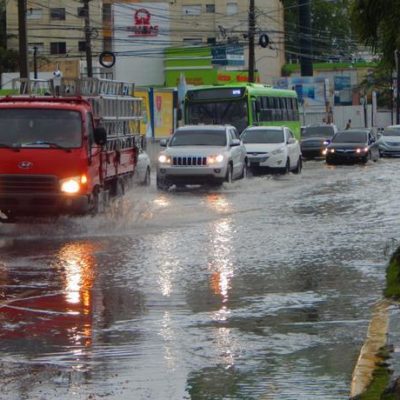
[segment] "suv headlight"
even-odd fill
[[[281,148],[276,149],[271,152],[272,155],[275,155],[283,153],[285,149],[283,148],[285,147],[281,147]]]
[[[164,154],[160,154],[162,155],[159,155],[158,160],[160,164],[165,164],[170,165],[171,163],[171,157]]]
[[[213,156],[215,155],[209,156],[207,158],[207,164],[213,164],[220,163],[224,160],[224,156],[221,154],[220,154]]]
[[[86,184],[87,182],[87,176],[85,175],[81,175],[83,176],[79,176],[62,179],[59,181],[60,185],[60,189],[63,193],[70,194],[75,194],[80,192],[82,186]]]

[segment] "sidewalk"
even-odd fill
[[[382,299],[375,305],[364,344],[361,349],[360,354],[355,367],[353,373],[350,395],[350,399],[354,399],[365,398],[359,396],[364,393],[372,381],[374,374],[381,365],[386,369],[384,375],[389,375],[389,382],[380,388],[381,393],[390,386],[392,392],[396,391],[397,395],[396,399],[400,399],[400,384],[398,384],[399,388],[395,388],[394,382],[400,378],[400,303],[385,299]],[[389,349],[388,358],[384,358],[379,350],[385,347]],[[386,378],[384,376],[380,383],[384,382]],[[376,397],[377,400],[381,397]]]

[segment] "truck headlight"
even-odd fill
[[[87,178],[86,174],[81,176],[73,177],[60,180],[60,190],[65,193],[68,194],[74,194],[78,193],[81,189],[81,186],[86,184],[87,182]]]

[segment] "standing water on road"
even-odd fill
[[[301,175],[261,176],[235,182],[218,190],[195,188],[166,192],[136,188],[113,206],[105,216],[96,218],[64,219],[48,224],[0,225],[0,326],[1,398],[8,399],[204,399],[333,399],[348,399],[352,371],[365,336],[372,307],[380,297],[384,285],[387,256],[383,250],[400,232],[396,207],[399,196],[400,179],[397,160],[385,160],[363,166],[327,167],[323,162],[307,162]]]

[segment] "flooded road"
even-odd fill
[[[384,159],[367,165],[328,167],[322,162],[307,161],[301,175],[255,177],[234,183],[218,190],[192,189],[164,193],[156,191],[154,182],[150,188],[137,188],[111,208],[107,215],[95,218],[63,219],[51,224],[0,225],[0,329],[1,399],[173,399],[268,399],[335,400],[348,398],[352,372],[365,336],[374,303],[381,298],[390,246],[400,237],[400,226],[397,208],[400,191],[399,161]]]

